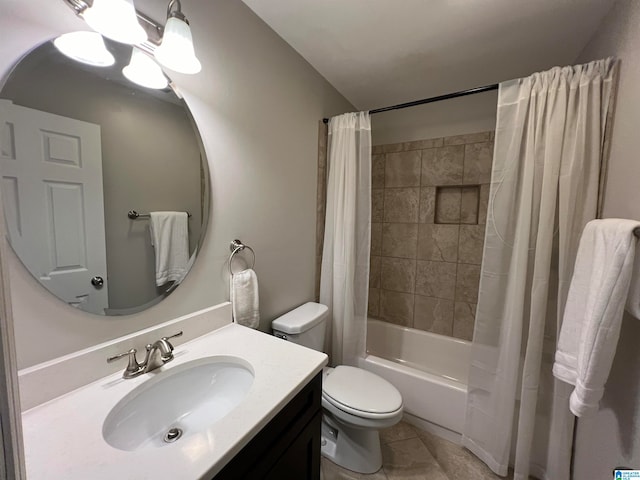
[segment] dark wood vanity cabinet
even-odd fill
[[[322,377],[320,373],[276,415],[212,480],[320,480],[321,405]]]

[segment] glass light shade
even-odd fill
[[[125,77],[132,82],[147,88],[156,89],[165,89],[168,85],[168,80],[157,63],[150,57],[134,46],[130,62],[122,71]]]
[[[168,68],[177,72],[188,74],[193,74],[198,73],[201,69],[201,64],[195,55],[190,27],[187,23],[178,18],[170,17],[166,23],[162,43],[155,51],[155,56],[159,63]]]
[[[66,56],[77,61],[94,66],[103,67],[110,66],[115,63],[115,58],[106,48],[103,38],[99,33],[86,31],[80,31],[64,34],[56,38],[53,42],[57,49]]]
[[[146,32],[138,22],[133,0],[93,0],[93,6],[83,11],[83,17],[89,26],[99,33],[106,37],[118,42],[128,44],[139,44],[147,40]]]

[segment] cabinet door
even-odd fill
[[[265,477],[265,480],[281,480],[285,479],[308,480],[320,480],[320,455],[321,441],[320,437],[317,433],[321,427],[321,421],[322,415],[319,411],[301,433],[277,461],[274,466]]]
[[[217,474],[214,480],[263,480],[267,478],[282,480],[319,480],[320,468],[321,418],[321,402],[322,374],[321,372],[312,380]]]

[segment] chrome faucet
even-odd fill
[[[143,373],[146,373],[159,367],[172,360],[173,360],[173,346],[168,340],[169,337],[164,337],[152,344],[146,345],[146,357],[143,363],[144,367]]]
[[[128,364],[123,373],[123,378],[128,379],[136,377],[139,375],[149,372],[173,360],[173,345],[167,340],[183,335],[182,330],[176,334],[167,337],[163,337],[152,344],[146,345],[146,354],[143,362],[138,362],[136,356],[137,350],[133,348],[126,352],[107,358],[107,362],[110,363],[124,357],[128,357]]]

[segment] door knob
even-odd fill
[[[104,284],[104,280],[102,277],[98,276],[94,276],[90,281],[92,285],[98,289],[102,288]]]

